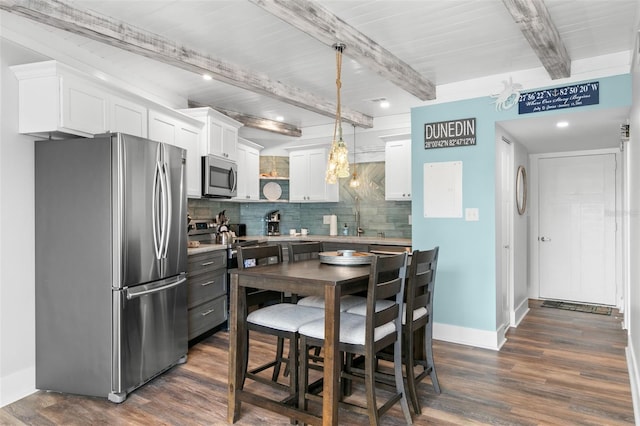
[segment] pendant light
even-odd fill
[[[348,151],[342,136],[341,109],[341,98],[340,96],[341,82],[342,53],[346,47],[344,43],[337,43],[332,46],[336,51],[336,83],[337,95],[336,120],[334,126],[333,140],[329,154],[327,169],[325,179],[327,183],[334,184],[337,182],[337,178],[345,178],[349,176],[349,170]]]
[[[356,171],[356,127],[354,123],[353,128],[353,144],[354,142],[353,150],[354,154],[353,169],[353,173],[349,185],[352,188],[356,188],[360,186],[360,182]]]

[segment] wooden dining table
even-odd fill
[[[234,423],[240,415],[241,402],[245,401],[297,419],[309,424],[338,425],[339,379],[341,366],[338,347],[340,324],[340,299],[342,295],[351,294],[366,290],[370,269],[369,265],[336,265],[322,263],[317,259],[288,263],[288,262],[230,271],[231,281],[230,295],[229,354],[228,423]],[[294,404],[278,404],[257,396],[242,388],[243,357],[248,347],[246,321],[246,287],[287,292],[303,296],[319,295],[325,297],[325,337],[324,356],[322,418],[317,417],[296,408]]]

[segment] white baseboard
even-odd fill
[[[517,327],[520,323],[525,317],[530,310],[528,305],[529,301],[526,297],[516,308],[511,314],[512,314],[511,322],[511,326]]]
[[[35,392],[35,366],[30,368],[24,369],[9,375],[0,378],[0,407],[7,405],[31,394]]]
[[[489,331],[457,326],[453,325],[434,322],[433,327],[433,338],[437,340],[494,350],[498,351],[504,342],[504,334],[497,331]],[[502,334],[502,339],[500,338],[500,334]]]
[[[628,337],[628,344],[626,348],[626,354],[630,383],[634,411],[635,423],[636,425],[640,425],[640,395],[639,390],[640,379],[637,361],[637,357],[635,355],[633,343],[629,334]]]

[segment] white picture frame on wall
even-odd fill
[[[463,165],[461,161],[454,161],[452,162],[446,162],[424,163],[423,177],[424,199],[424,204],[423,209],[425,218],[463,218],[462,199],[462,167]]]

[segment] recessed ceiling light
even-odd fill
[[[282,116],[277,116],[276,119],[276,121],[282,122],[284,119],[284,117]]]
[[[203,79],[208,81],[211,80],[212,80],[212,76],[208,74],[204,74],[202,77]]]
[[[390,107],[390,102],[385,99],[383,100],[381,100],[379,104],[381,108],[385,109]]]
[[[556,126],[559,128],[564,128],[569,126],[569,123],[566,121],[559,121],[561,122],[557,122]]]

